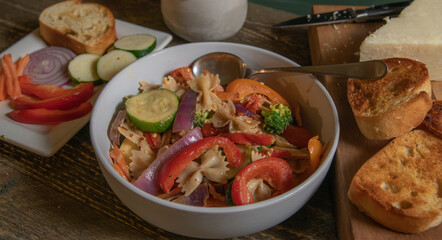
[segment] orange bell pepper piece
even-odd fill
[[[323,149],[321,142],[317,139],[320,137],[316,136],[313,136],[308,142],[308,148],[310,155],[310,168],[312,172],[316,170],[319,166],[320,161],[320,157],[322,153]]]
[[[267,97],[271,101],[274,103],[280,103],[287,106],[291,108],[288,102],[279,94],[274,90],[263,83],[255,80],[249,79],[237,79],[233,81],[226,87],[225,92],[216,93],[221,100],[226,101],[229,99],[234,102],[240,101],[247,96],[254,93],[263,95]]]

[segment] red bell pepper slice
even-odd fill
[[[39,109],[41,108],[53,110],[56,109],[61,110],[65,110],[74,108],[78,106],[82,103],[86,101],[93,95],[94,87],[93,83],[83,83],[78,85],[70,91],[65,92],[65,94],[59,96],[41,100],[26,96],[21,97],[14,99],[12,103],[15,109]],[[40,91],[39,89],[35,89],[33,90]],[[40,89],[43,85],[39,85]]]
[[[264,146],[270,145],[274,143],[276,139],[273,135],[269,134],[257,134],[247,133],[237,132],[235,133],[229,133],[225,135],[228,138],[237,144],[261,145],[266,145]]]
[[[273,195],[275,196],[283,193],[293,188],[294,186],[294,178],[292,169],[287,162],[282,159],[273,157],[267,157],[255,161],[249,164],[242,169],[240,171],[236,176],[232,184],[231,192],[232,200],[235,205],[244,205],[253,203],[254,201],[252,194],[248,191],[247,184],[250,180],[257,177],[262,179],[277,190]]]
[[[163,166],[158,174],[158,178],[159,184],[164,193],[168,193],[174,184],[175,180],[184,169],[188,163],[197,158],[207,150],[217,145],[222,148],[231,167],[236,167],[240,165],[241,161],[241,154],[238,148],[232,141],[227,138],[223,137],[216,136],[202,139],[185,148]]]
[[[24,123],[35,124],[54,124],[79,118],[89,113],[92,109],[92,105],[90,102],[86,102],[73,109],[65,110],[59,110],[37,109],[32,109],[16,110],[9,113],[9,116],[14,120],[18,122]]]
[[[161,135],[157,133],[153,133],[145,132],[144,135],[149,146],[153,149],[158,149],[160,147],[161,143]]]
[[[273,149],[272,154],[271,152],[271,157],[283,158],[287,158],[291,156],[291,155],[290,151],[281,149]]]
[[[297,147],[302,148],[307,147],[308,143],[308,142],[313,136],[307,129],[300,127],[295,126],[293,125],[289,125],[280,136],[284,137],[287,141]]]
[[[20,86],[23,94],[31,96],[35,96],[42,99],[46,99],[50,98],[59,97],[59,96],[73,94],[78,91],[78,88],[83,87],[85,87],[80,85],[82,84],[77,85],[73,88],[67,89],[68,88],[64,88],[54,85],[50,85],[36,84],[32,83],[32,78],[27,75],[20,75],[19,78]],[[94,83],[86,83],[90,85]]]

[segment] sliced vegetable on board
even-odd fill
[[[128,65],[137,60],[136,56],[129,52],[121,50],[113,50],[100,57],[97,64],[97,69],[98,77],[104,81],[108,81]]]
[[[86,101],[93,95],[94,87],[93,83],[82,83],[73,88],[73,91],[69,92],[66,94],[55,97],[44,99],[37,99],[27,96],[23,96],[15,99],[11,102],[15,109],[38,109],[42,108],[47,109],[51,109],[66,110],[74,108],[78,106]]]
[[[133,54],[134,55],[138,58],[140,58],[146,55],[154,50],[156,46],[156,37],[152,35],[148,34],[133,34],[135,35],[131,35],[125,36],[117,40],[113,45],[115,49],[117,49],[127,51]]]
[[[11,54],[6,54],[2,56],[1,61],[3,68],[3,74],[5,79],[5,83],[6,93],[9,99],[13,99],[20,96],[21,94],[21,90],[19,84],[16,68],[12,60]]]
[[[59,110],[37,109],[33,109],[15,110],[9,113],[9,116],[14,120],[18,122],[32,124],[59,124],[57,123],[68,121],[82,117],[88,114],[92,109],[92,104],[89,102],[85,102],[75,108],[67,110]]]
[[[98,78],[97,68],[97,63],[101,55],[91,54],[81,54],[77,56],[69,62],[68,67],[68,71],[71,78],[75,83],[93,82],[95,86],[103,82]]]
[[[24,69],[23,73],[29,75],[33,79],[33,83],[39,84],[43,84],[61,86],[65,85],[70,82],[70,78],[68,74],[67,67],[69,63],[76,55],[74,52],[66,48],[53,46],[49,46],[41,49],[34,52],[29,55],[30,61]]]

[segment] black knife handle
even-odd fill
[[[372,20],[376,19],[380,19],[387,16],[395,16],[399,14],[404,8],[410,4],[413,0],[409,0],[407,1],[399,2],[380,5],[365,9],[356,11],[357,16],[356,18],[356,22],[363,22]]]

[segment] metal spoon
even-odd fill
[[[340,77],[372,80],[379,79],[385,76],[388,70],[388,66],[383,61],[377,60],[362,62],[328,65],[307,66],[295,67],[283,67],[275,68],[253,69],[249,68],[245,62],[239,57],[233,54],[225,52],[214,52],[201,56],[192,63],[192,69],[194,76],[200,76],[204,69],[215,74],[219,74],[221,81],[221,85],[226,85],[233,80],[239,78],[248,78],[254,75],[279,72],[288,72],[309,73],[323,75],[328,75]]]

